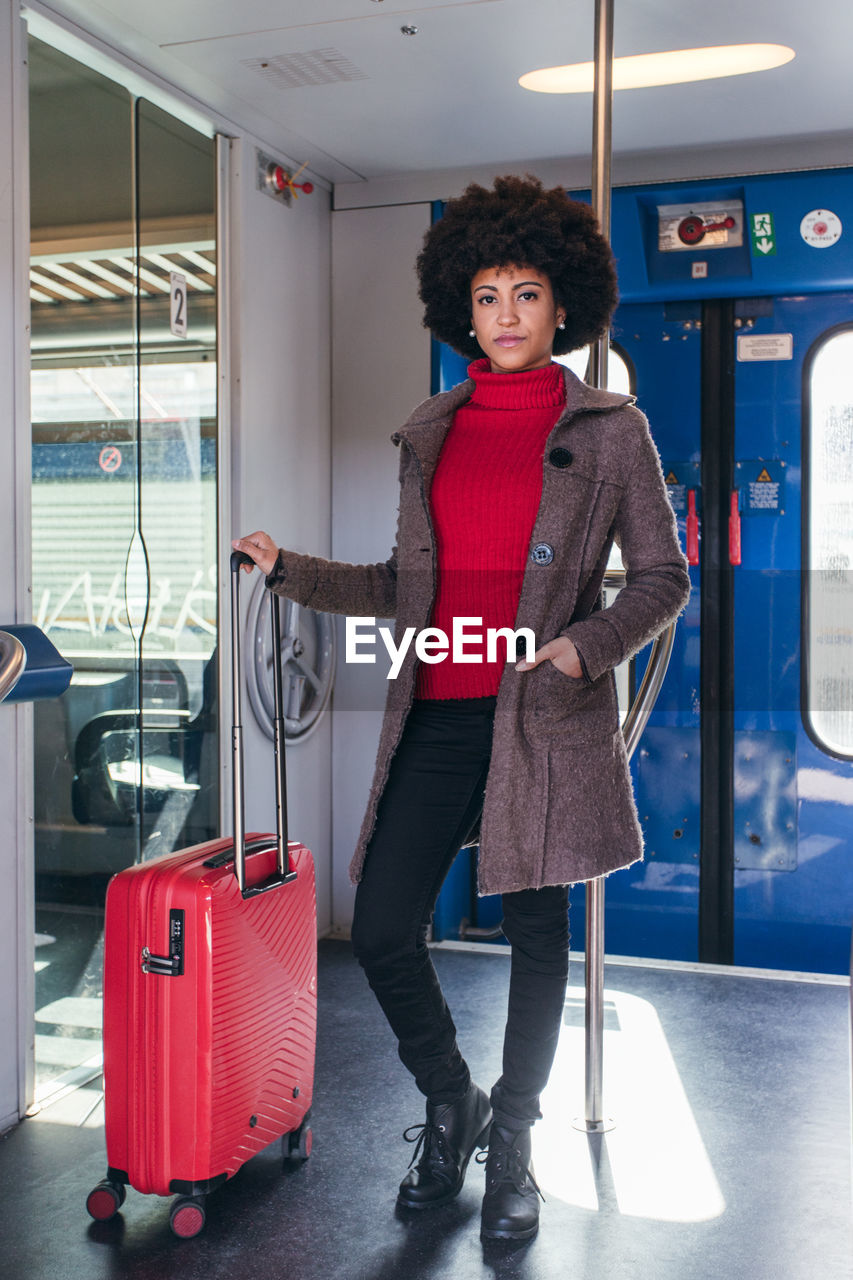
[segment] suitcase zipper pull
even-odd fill
[[[143,947],[141,955],[141,968],[143,973],[151,973],[163,976],[182,976],[184,971],[184,939],[185,911],[181,909],[171,909],[170,914],[169,937],[169,957],[152,954],[148,947]]]

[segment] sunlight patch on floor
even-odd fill
[[[572,987],[567,992],[568,1025],[564,1025],[549,1085],[542,1098],[543,1121],[536,1127],[534,1143],[535,1173],[545,1195],[594,1211],[613,1201],[621,1214],[661,1221],[693,1222],[710,1220],[724,1213],[725,1203],[656,1010],[650,1002],[624,992],[605,990],[604,1075],[604,1114],[615,1119],[615,1127],[603,1136],[583,1134],[572,1127],[572,1120],[584,1112],[584,1028],[576,1012],[583,1007],[584,989]]]

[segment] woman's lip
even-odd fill
[[[496,345],[507,346],[515,346],[524,340],[519,336],[515,335],[503,335],[494,340]]]

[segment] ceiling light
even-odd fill
[[[784,45],[762,43],[733,45],[670,51],[615,58],[613,65],[613,86],[616,90],[675,84],[749,73],[781,66],[795,57],[794,50]],[[543,93],[587,93],[593,91],[594,63],[586,62],[531,71],[520,77],[518,83],[524,88]]]

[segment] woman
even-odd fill
[[[458,1195],[473,1150],[488,1147],[481,1233],[487,1239],[528,1239],[538,1230],[540,1196],[530,1170],[530,1134],[558,1044],[568,967],[568,885],[629,865],[643,852],[617,710],[613,669],[671,622],[687,600],[689,581],[654,444],[632,397],[593,390],[551,360],[604,334],[617,297],[611,254],[589,209],[534,180],[504,177],[490,191],[473,183],[428,232],[417,265],[427,328],[473,361],[467,382],[422,404],[393,438],[401,448],[398,543],[388,562],[358,567],[279,550],[265,532],[234,542],[265,572],[271,588],[315,609],[396,619],[396,643],[430,626],[450,636],[461,618],[476,631],[531,629],[536,652],[516,664],[515,636],[500,652],[471,644],[449,655],[410,644],[398,676],[391,681],[368,809],[351,869],[356,888],[353,948],[398,1040],[400,1056],[426,1098],[426,1121],[404,1135],[417,1144],[397,1202],[410,1209],[436,1208]],[[488,1097],[471,1079],[425,943],[436,898],[451,862],[480,820],[479,891],[503,894],[504,933],[511,945],[511,976],[501,1075]],[[614,537],[627,567],[627,584],[609,609],[600,609],[601,583]]]

